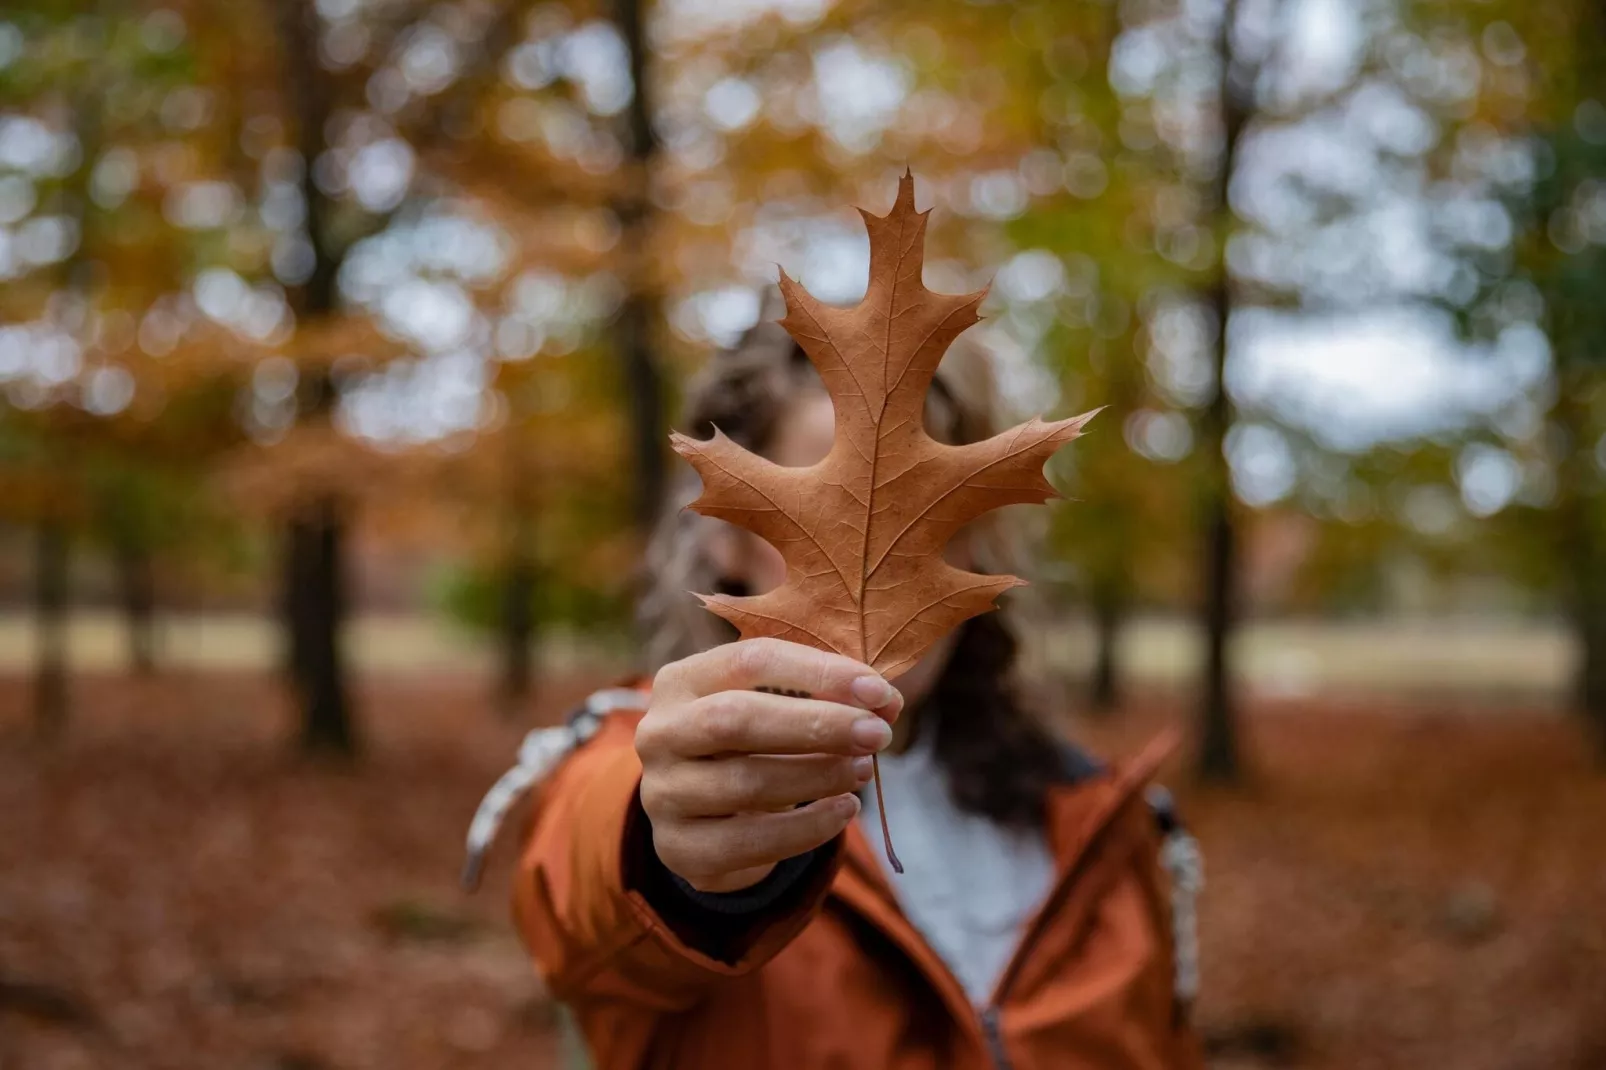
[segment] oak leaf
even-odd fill
[[[974,574],[944,561],[943,548],[964,525],[995,508],[1059,497],[1043,474],[1044,463],[1059,446],[1077,437],[1094,412],[1054,422],[1035,419],[981,442],[948,446],[928,436],[923,422],[927,392],[944,352],[959,334],[976,322],[985,291],[955,296],[932,293],[922,283],[927,214],[915,211],[912,174],[904,174],[891,212],[879,217],[861,210],[870,239],[869,284],[864,300],[850,309],[824,305],[781,271],[786,316],[780,323],[807,353],[831,398],[835,417],[834,444],[825,459],[807,468],[782,467],[747,451],[717,430],[709,441],[674,433],[671,444],[699,473],[704,489],[690,508],[745,528],[772,543],[786,560],[784,585],[758,596],[698,595],[708,609],[735,625],[743,638],[774,637],[840,653],[871,665],[889,679],[908,669],[943,635],[965,620],[994,608],[996,595],[1023,582],[1014,576]]]

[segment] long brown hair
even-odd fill
[[[917,732],[934,731],[933,747],[957,807],[1012,827],[1041,825],[1045,790],[1062,775],[1061,749],[1052,735],[1019,701],[1014,680],[1018,646],[1008,598],[1002,608],[962,624],[948,660],[916,718]],[[735,347],[717,354],[689,386],[681,428],[697,438],[711,437],[715,427],[747,449],[762,452],[770,442],[779,420],[800,393],[822,387],[804,352],[775,323],[753,328]],[[638,609],[648,670],[735,638],[734,628],[701,607],[689,592],[720,590],[725,582],[708,554],[709,532],[720,523],[683,509],[697,494],[697,479],[687,472],[658,524],[647,554],[647,589]],[[961,339],[944,359],[933,384],[925,416],[929,432],[940,440],[959,445],[981,440],[996,431],[996,393],[985,353]],[[1019,550],[1009,527],[992,514],[972,528],[972,556],[980,572],[1017,572]]]

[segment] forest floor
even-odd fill
[[[557,1067],[555,1015],[511,932],[506,910],[507,844],[472,899],[455,889],[463,831],[480,795],[512,757],[521,729],[492,715],[478,677],[431,674],[366,680],[358,689],[368,752],[354,768],[293,758],[288,711],[273,680],[250,672],[173,673],[145,680],[91,674],[74,682],[74,721],[65,739],[46,747],[28,735],[24,683],[0,678],[0,1070],[79,1068],[298,1070]],[[1202,904],[1204,991],[1197,1015],[1219,1068],[1284,1067],[1318,1070],[1599,1070],[1606,1067],[1606,784],[1577,725],[1556,716],[1471,716],[1450,703],[1320,699],[1251,701],[1244,746],[1255,773],[1245,789],[1201,791],[1170,775],[1206,853],[1208,888]],[[1104,754],[1127,754],[1182,708],[1156,697],[1115,718],[1071,729]],[[583,679],[553,681],[531,719],[555,716],[586,690]]]

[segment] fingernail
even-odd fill
[[[856,721],[850,731],[850,738],[857,747],[873,752],[878,752],[891,743],[893,733],[891,726],[879,718],[867,717]]]
[[[852,766],[857,782],[861,786],[872,778],[875,765],[869,756],[862,756],[853,759]]]
[[[835,797],[832,801],[832,809],[839,816],[846,819],[850,819],[856,815],[860,808],[860,802],[856,795],[846,794]]]
[[[854,679],[850,689],[856,701],[871,709],[877,709],[891,703],[896,693],[892,686],[880,676],[867,675]]]

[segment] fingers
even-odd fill
[[[642,805],[656,819],[721,817],[750,811],[783,811],[802,803],[856,791],[871,779],[872,766],[869,756],[855,758],[814,755],[797,757],[750,755],[677,763],[642,784]]]
[[[654,846],[665,865],[697,887],[730,873],[771,865],[819,847],[838,835],[858,813],[860,803],[854,794],[841,794],[813,802],[806,806],[778,813],[757,813],[654,824]]]
[[[727,690],[749,690],[760,687],[802,693],[817,699],[877,710],[892,721],[902,707],[902,696],[875,671],[857,660],[776,639],[752,639],[726,644],[665,666],[654,682],[654,695],[673,701],[687,701]]]
[[[816,848],[839,834],[860,810],[855,790],[871,778],[870,756],[889,745],[903,697],[875,671],[853,659],[769,638],[732,643],[666,666],[655,679],[649,711],[636,728],[635,745],[642,762],[641,803],[652,824],[655,849],[667,867],[697,887],[720,890],[750,885],[777,863]]]
[[[661,712],[655,708],[637,727],[636,748],[646,765],[669,758],[698,758],[734,754],[826,754],[850,756],[874,754],[891,742],[891,726],[873,711],[832,702],[747,691],[722,691]]]

